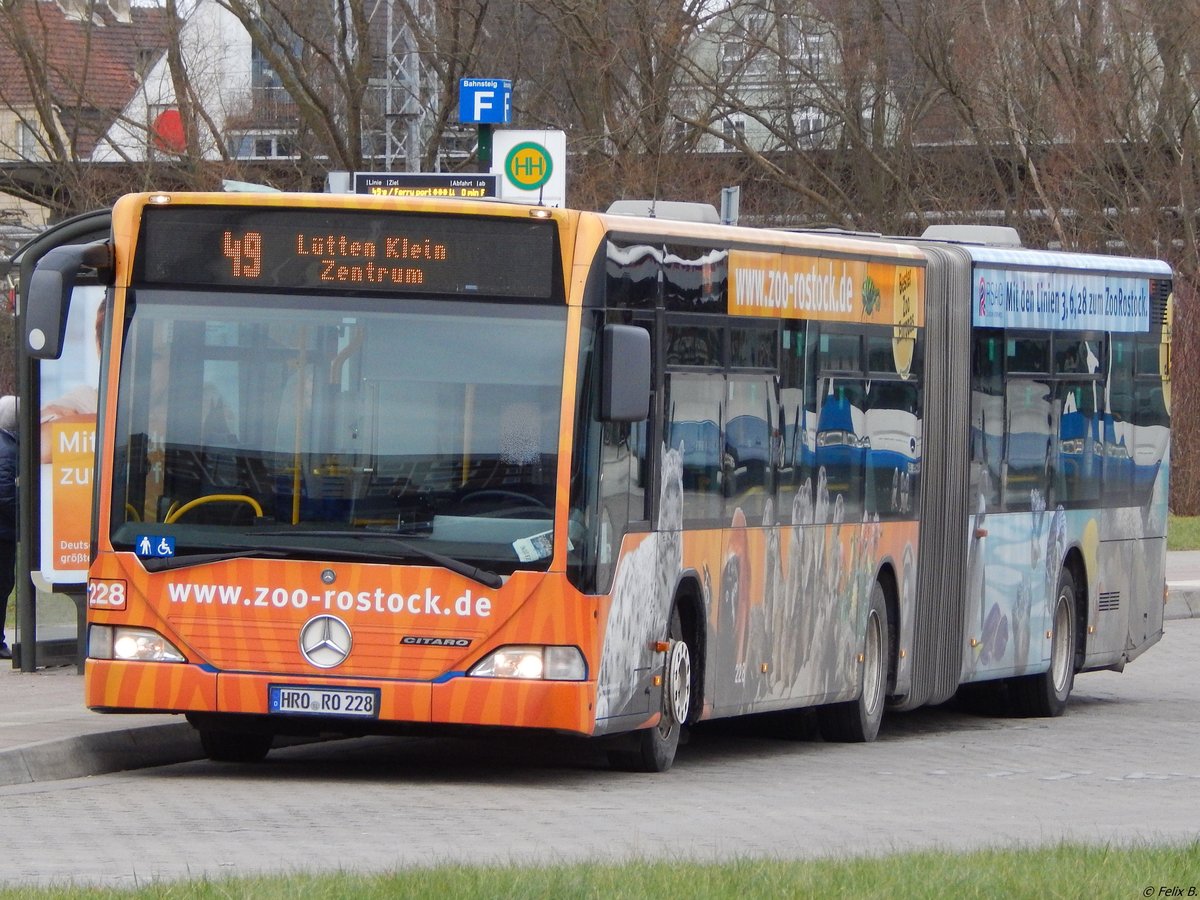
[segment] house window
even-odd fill
[[[468,156],[474,153],[478,138],[477,131],[473,128],[461,126],[448,128],[443,135],[440,146],[443,152],[460,157]]]
[[[673,119],[671,124],[672,136],[672,143],[677,147],[683,147],[687,145],[692,133],[692,126],[687,122],[677,119]]]
[[[745,23],[745,30],[747,34],[757,37],[760,41],[768,35],[771,31],[771,20],[767,15],[759,13],[749,16]]]
[[[746,53],[746,47],[744,40],[723,40],[719,49],[720,71],[721,75],[730,75],[739,69]]]
[[[20,159],[28,161],[46,161],[46,150],[39,136],[38,130],[29,122],[23,120],[18,123],[18,151]]]
[[[769,51],[759,48],[746,62],[743,74],[753,78],[761,78],[766,76],[769,72],[771,60]]]
[[[745,143],[745,122],[744,117],[740,115],[724,118],[722,125],[722,130],[727,149],[736,149],[738,145]]]
[[[137,50],[135,66],[135,73],[139,80],[144,80],[148,73],[163,51],[152,48],[141,48]]]
[[[819,142],[826,126],[821,111],[814,107],[808,107],[797,112],[794,117],[794,124],[797,141],[801,143],[815,144]]]
[[[251,87],[256,88],[282,88],[282,80],[274,69],[264,57],[256,45],[251,47]]]
[[[812,34],[800,34],[797,41],[794,65],[803,72],[816,76],[821,74],[824,67],[823,42],[820,36]]]
[[[251,132],[232,134],[227,141],[231,157],[241,159],[259,159],[292,158],[296,156],[292,136],[287,134]]]

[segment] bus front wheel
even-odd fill
[[[630,735],[631,747],[608,751],[610,764],[615,768],[631,771],[658,773],[668,771],[673,763],[680,740],[680,735],[691,711],[692,691],[692,667],[691,652],[683,634],[682,622],[679,611],[676,607],[671,614],[667,655],[664,668],[661,710],[658,724]]]

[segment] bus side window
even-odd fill
[[[906,517],[916,513],[914,505],[919,493],[918,486],[921,457],[921,425],[918,388],[915,382],[872,378],[868,391],[865,411],[867,444],[867,511],[883,518]]]
[[[910,517],[916,513],[923,444],[923,432],[919,374],[911,371],[915,348],[915,341],[898,342],[892,327],[870,331],[866,337],[868,374],[865,409],[866,487],[867,512],[885,518]]]
[[[819,494],[822,472],[832,510],[841,507],[842,521],[856,521],[861,518],[865,494],[867,443],[865,410],[866,404],[866,382],[864,378],[863,335],[858,332],[842,332],[822,329],[817,343],[819,380],[817,395],[818,410],[816,424],[815,463],[818,473],[814,498]]]
[[[775,524],[778,520],[778,510],[771,503],[770,523],[763,519],[768,510],[768,498],[774,498],[777,469],[781,454],[780,441],[778,383],[780,338],[777,323],[735,324],[729,328],[731,373],[727,376],[724,451],[726,458],[723,491],[726,498],[724,522],[732,522],[738,508],[748,525]]]
[[[725,249],[708,245],[701,246],[672,243],[666,245],[663,260],[663,305],[668,312],[725,313],[727,300],[728,253]]]
[[[1107,377],[1103,393],[1103,410],[1101,416],[1103,449],[1102,464],[1103,498],[1106,505],[1117,507],[1128,505],[1133,474],[1135,446],[1134,433],[1134,414],[1133,339],[1126,335],[1112,335],[1107,352]]]
[[[683,518],[685,526],[717,525],[721,523],[723,486],[727,483],[722,438],[724,409],[725,379],[721,373],[668,373],[666,403],[666,445],[681,454],[683,489]]]
[[[818,414],[815,461],[819,474],[823,472],[831,508],[842,507],[842,521],[858,521],[862,515],[866,477],[866,430],[865,412],[866,396],[865,383],[862,378],[822,377],[820,388],[820,410]]]
[[[1133,500],[1137,505],[1144,506],[1151,502],[1158,473],[1165,459],[1169,440],[1170,416],[1163,387],[1159,341],[1155,340],[1139,339],[1136,344],[1136,354],[1134,388],[1134,435]]]
[[[1051,430],[1052,424],[1051,390],[1047,381],[1013,377],[1008,381],[1006,392],[1005,454],[1003,484],[1003,500],[1006,509],[1029,509],[1034,503],[1035,491],[1043,503],[1049,503]]]
[[[654,309],[659,292],[660,274],[662,263],[662,248],[650,245],[607,241],[606,246],[606,272],[604,305],[610,308],[633,309]]]
[[[792,522],[794,497],[806,479],[812,479],[815,431],[815,411],[810,408],[814,391],[808,383],[812,376],[807,330],[805,322],[787,322],[782,333],[782,352],[780,370],[780,427],[782,445],[777,484],[777,520],[784,523]]]
[[[1038,503],[1050,504],[1050,496],[1054,414],[1052,392],[1049,378],[1051,357],[1049,336],[1009,333],[1005,340],[1005,447],[1002,483],[1002,498],[1005,509],[1029,509]]]
[[[972,497],[981,498],[987,509],[996,509],[1000,499],[1000,495],[1005,426],[1003,370],[1003,331],[989,329],[977,331],[972,354],[972,375],[970,423]]]
[[[740,507],[748,525],[762,524],[767,498],[773,494],[774,436],[777,432],[774,376],[731,375],[728,381],[726,399],[726,418],[724,453],[723,492],[727,498],[724,520],[732,522],[733,510]]]
[[[1055,474],[1055,491],[1057,500],[1064,504],[1097,504],[1100,493],[1103,445],[1101,439],[1101,424],[1098,412],[1103,398],[1099,371],[1102,355],[1101,340],[1098,336],[1086,339],[1075,334],[1055,337],[1055,370],[1057,374],[1055,412],[1057,416]]]

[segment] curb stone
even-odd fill
[[[88,734],[70,738],[49,740],[18,747],[0,754],[0,786],[67,779],[170,764],[203,758],[204,754],[196,730],[186,723],[170,723],[162,725]]]

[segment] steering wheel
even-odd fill
[[[171,509],[164,520],[164,524],[172,524],[176,522],[186,513],[196,507],[213,502],[238,502],[250,505],[253,509],[257,517],[262,518],[263,510],[260,504],[251,496],[236,494],[214,494],[199,497],[187,502],[180,507]]]
[[[490,500],[516,500],[521,502],[524,507],[535,507],[544,510],[549,509],[545,503],[532,495],[521,492],[502,489],[485,489],[466,494],[458,500],[463,504],[470,504]]]
[[[552,519],[552,511],[544,505],[533,506],[513,507],[500,509],[492,513],[492,517],[503,519],[518,519],[522,518],[541,519]]]

